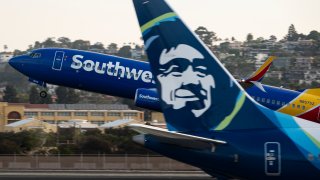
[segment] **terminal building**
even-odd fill
[[[132,122],[143,123],[144,121],[144,112],[136,110],[130,110],[127,105],[119,104],[26,104],[14,103],[0,102],[0,132],[4,132],[7,125],[23,120],[32,118],[40,121],[44,124],[58,125],[74,119],[86,120],[90,123],[95,124],[98,126],[118,120],[125,119],[130,119],[134,121]]]

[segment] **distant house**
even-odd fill
[[[297,41],[299,46],[313,46],[315,42],[314,40],[300,40],[300,39]]]
[[[79,119],[73,119],[66,121],[62,122],[59,124],[58,125],[59,128],[78,128],[85,131],[86,130],[94,129],[98,128],[98,125],[97,124],[93,124],[87,120]]]
[[[145,51],[144,51],[143,47],[137,46],[135,46],[135,48],[131,50],[131,58],[136,59],[141,59],[142,56],[145,55]]]
[[[282,79],[283,78],[283,74],[282,71],[271,71],[267,73],[266,73],[265,77],[273,78],[278,79]]]
[[[241,50],[243,47],[243,43],[239,41],[233,41],[229,43],[228,46],[230,49],[239,50]]]
[[[290,66],[291,62],[290,59],[291,61],[291,57],[276,57],[276,59],[277,60],[273,61],[273,65],[271,65],[279,68],[288,68]]]
[[[13,53],[9,52],[4,52],[0,53],[0,63],[6,62],[10,61],[8,60],[10,59],[13,57]]]

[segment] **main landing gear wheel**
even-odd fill
[[[42,98],[46,98],[47,96],[47,92],[45,91],[41,91],[40,94],[41,99]]]

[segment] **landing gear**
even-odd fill
[[[42,90],[39,94],[41,98],[46,98],[48,94],[47,95],[46,89],[47,91],[47,86],[46,82],[40,80],[32,79],[34,78],[29,78],[29,81],[38,85],[42,88],[40,89],[44,89],[46,90]]]
[[[40,94],[41,99],[42,98],[46,98],[47,96],[47,92],[45,91],[41,91]]]

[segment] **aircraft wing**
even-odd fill
[[[201,143],[220,144],[227,144],[227,142],[219,140],[206,138],[198,136],[191,135],[187,134],[170,131],[169,131],[165,129],[152,126],[145,125],[139,124],[132,124],[128,125],[129,128],[142,134],[148,134],[156,136],[162,138],[170,139],[175,140],[184,140],[197,142]]]

